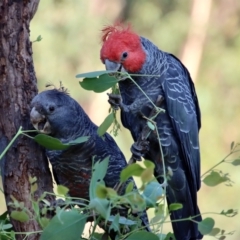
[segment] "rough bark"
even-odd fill
[[[21,126],[26,130],[32,128],[29,117],[29,112],[31,99],[37,94],[37,82],[35,74],[32,56],[32,45],[29,39],[29,24],[37,9],[39,0],[1,0],[0,3],[0,152],[2,152]],[[26,137],[19,137],[1,161],[1,166],[4,191],[7,206],[9,213],[14,209],[7,204],[12,201],[11,195],[20,202],[24,202],[24,206],[33,213],[30,195],[30,187],[29,177],[37,177],[38,189],[35,194],[35,198],[39,197],[44,191],[52,192],[52,180],[47,160],[43,151],[35,142]],[[20,232],[30,232],[39,231],[40,227],[36,220],[34,218],[24,223],[11,219],[15,231]],[[38,239],[40,234],[32,234],[27,239]],[[16,239],[23,239],[23,235],[17,235]]]

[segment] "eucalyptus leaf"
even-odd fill
[[[108,166],[109,161],[109,157],[108,157],[101,161],[98,161],[94,164],[92,172],[91,182],[90,183],[89,194],[90,200],[95,198],[96,196],[97,198],[96,191],[97,185],[101,183],[104,184],[104,182],[103,180],[106,174]]]
[[[87,217],[87,215],[81,214],[80,214],[75,210],[69,210],[67,211],[59,211],[57,215],[53,217],[47,226],[43,231],[42,236],[41,234],[40,240],[64,240],[68,239],[75,240],[79,240],[79,235],[80,237],[84,229]]]
[[[134,164],[129,165],[121,171],[120,178],[121,182],[125,182],[129,177],[134,176],[139,176],[137,177],[141,176],[141,175],[145,169],[138,164],[136,163],[132,163]]]
[[[101,199],[96,197],[97,198],[92,199],[89,204],[89,208],[93,209],[94,210],[98,213],[103,217],[106,219],[108,219],[110,215],[110,210],[111,210],[110,206],[110,202],[109,201],[105,199]]]
[[[11,217],[16,220],[21,222],[25,222],[29,220],[29,217],[27,213],[25,213],[27,212],[23,210],[21,211],[13,210],[11,213]]]
[[[99,136],[101,136],[105,134],[107,130],[111,125],[114,121],[114,114],[112,111],[105,119],[103,122],[98,128],[97,132]]]
[[[173,203],[169,205],[169,211],[175,211],[183,208],[183,205],[180,203]]]
[[[161,185],[157,182],[156,182],[153,181],[146,185],[146,186],[143,192],[143,196],[146,202],[147,207],[153,207],[155,206],[157,201],[163,196],[163,190]]]
[[[201,234],[205,235],[211,233],[211,231],[212,231],[215,224],[215,223],[214,219],[207,217],[209,218],[206,218],[200,222],[198,222],[198,229],[201,233]]]
[[[229,181],[229,178],[225,175],[222,176],[219,172],[215,171],[213,171],[203,179],[203,181],[207,186],[211,186],[212,187],[217,185],[221,183]]]
[[[66,196],[69,191],[70,190],[66,187],[62,185],[57,185],[57,190],[58,194],[65,196]]]
[[[235,166],[239,166],[240,164],[240,159],[236,159],[230,163]]]
[[[84,73],[78,74],[77,73],[76,78],[95,78],[104,74],[114,73],[115,71],[102,70],[100,71],[96,71]]]
[[[104,75],[100,75],[97,79],[96,77],[90,78],[84,78],[83,81],[79,82],[82,88],[83,88],[86,90],[91,90],[97,93],[100,93],[105,91],[114,86],[118,81],[115,77],[111,76],[110,76],[107,74],[102,74]]]
[[[131,234],[131,235],[126,238],[126,240],[137,240],[135,239],[140,240],[159,240],[158,236],[153,233],[145,231],[137,231],[139,232],[135,232]]]

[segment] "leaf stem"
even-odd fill
[[[240,150],[235,150],[237,151],[232,150],[229,154],[224,157],[221,161],[216,164],[204,173],[202,174],[201,178],[203,178],[203,176],[204,176],[215,168],[222,163],[225,162],[226,159],[231,155],[237,152],[240,152]]]
[[[0,157],[0,161],[9,149],[13,143],[22,132],[22,127],[21,125],[18,131],[15,136],[14,136],[10,142],[1,154]]]

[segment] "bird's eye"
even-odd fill
[[[127,52],[123,52],[122,57],[123,60],[127,58],[128,54]]]
[[[49,106],[49,111],[52,112],[55,110],[54,106]]]

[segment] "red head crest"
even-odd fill
[[[114,62],[121,62],[123,66],[127,71],[132,72],[138,72],[141,68],[145,60],[146,56],[141,43],[140,36],[132,31],[130,25],[125,27],[119,23],[112,26],[105,27],[102,31],[102,39],[103,45],[101,51],[101,59],[103,62],[107,59]],[[123,60],[122,55],[127,52],[127,57]]]

